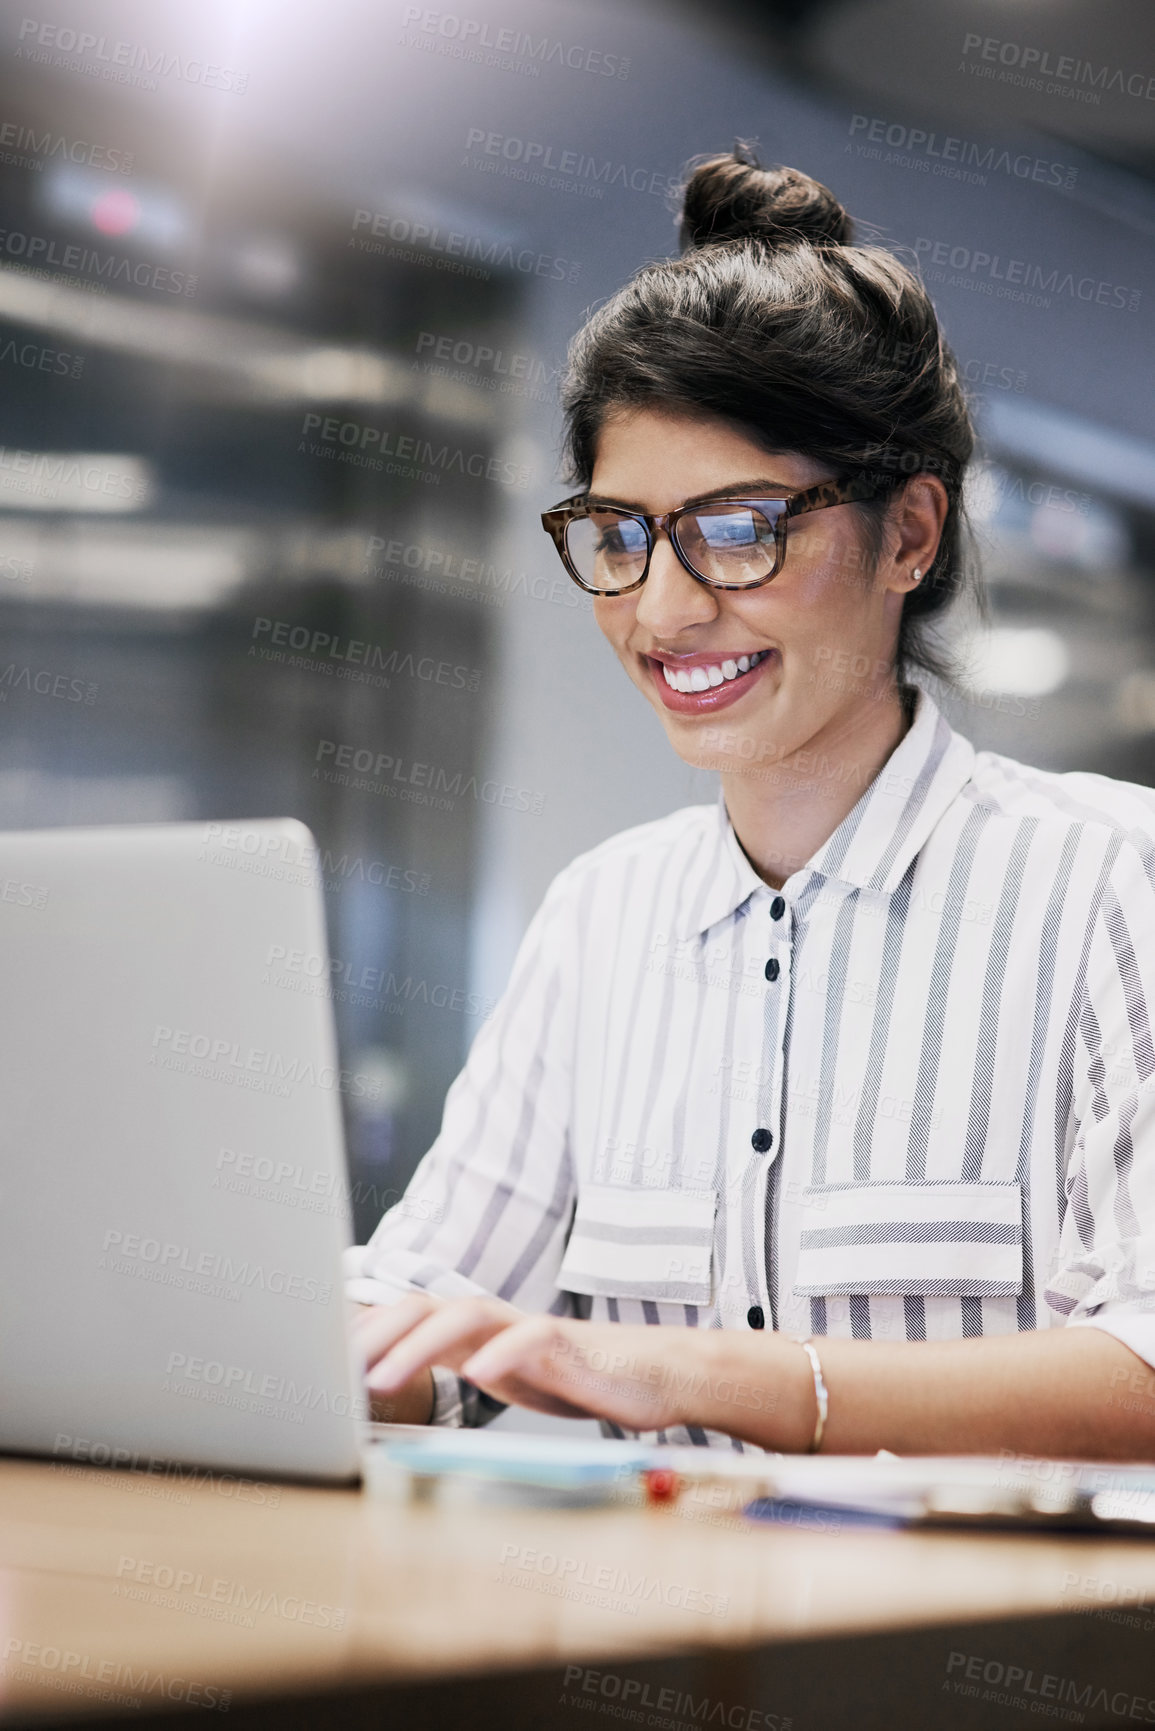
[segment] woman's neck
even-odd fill
[[[768,885],[777,889],[825,843],[856,804],[908,731],[912,717],[899,688],[893,686],[885,699],[868,698],[850,713],[841,715],[792,753],[722,775],[725,802],[736,836],[755,870]]]

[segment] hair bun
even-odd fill
[[[683,252],[725,241],[754,238],[773,248],[805,241],[820,245],[852,245],[854,227],[846,211],[826,186],[797,170],[782,166],[762,168],[746,146],[736,146],[734,152],[700,159],[684,186],[678,239]]]

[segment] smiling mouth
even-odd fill
[[[699,693],[718,688],[739,679],[765,660],[772,651],[765,650],[733,658],[725,658],[716,663],[699,663],[691,668],[674,669],[664,662],[658,662],[666,684],[670,689],[684,693]]]

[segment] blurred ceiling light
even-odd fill
[[[106,515],[138,512],[151,504],[155,493],[153,469],[137,456],[105,453],[39,452],[0,446],[0,508],[50,514],[63,512]]]
[[[405,361],[386,352],[364,348],[320,347],[289,330],[256,321],[215,315],[188,305],[155,305],[114,295],[94,295],[69,284],[42,282],[14,268],[0,267],[0,317],[57,333],[81,345],[107,347],[127,354],[195,367],[258,401],[358,403],[382,408],[412,406],[465,425],[496,425],[500,408],[484,391],[465,386],[441,389],[452,382],[411,370]]]
[[[285,295],[298,285],[301,274],[300,257],[288,243],[275,237],[251,238],[238,249],[233,260],[236,279],[247,292],[263,298],[275,298]]]
[[[47,215],[57,220],[85,225],[108,237],[131,237],[134,243],[144,243],[162,249],[171,249],[187,243],[191,237],[191,225],[185,209],[170,191],[154,184],[134,182],[132,188],[110,186],[107,173],[70,164],[52,167],[44,176],[41,199]]]
[[[1066,681],[1070,665],[1070,656],[1064,640],[1053,630],[1046,628],[998,627],[972,638],[965,646],[968,685],[975,691],[986,690],[1024,696],[1044,696],[1056,690]]]
[[[411,399],[427,412],[438,418],[455,421],[463,425],[488,426],[496,420],[494,401],[483,388],[433,374],[411,374]]]
[[[410,1079],[408,1067],[401,1054],[382,1046],[371,1046],[357,1049],[351,1055],[350,1064],[356,1066],[354,1073],[370,1078],[372,1083],[357,1100],[356,1108],[360,1116],[377,1116],[395,1112],[404,1104],[410,1092]]]
[[[263,357],[259,367],[260,375],[274,393],[321,401],[387,403],[404,395],[403,387],[398,391],[406,372],[402,363],[377,351],[324,347],[308,349],[297,355],[278,355]]]
[[[1030,512],[1029,533],[1032,544],[1050,558],[1093,571],[1117,571],[1128,563],[1131,550],[1129,531],[1123,514],[1114,508],[1081,495],[1076,507],[1039,504]]]
[[[128,542],[118,536],[102,545],[90,543],[78,551],[73,599],[82,602],[97,599],[103,604],[167,611],[202,610],[214,606],[243,580],[247,567],[242,544],[245,538],[238,534],[203,534],[193,530],[182,533],[167,525],[157,534]]]
[[[246,579],[257,573],[267,552],[267,539],[255,530],[150,522],[87,523],[64,532],[50,521],[35,523],[23,520],[6,531],[4,545],[32,568],[32,581],[19,589],[5,583],[1,601],[34,603],[59,602],[84,606],[115,606],[151,612],[200,612],[217,606]]]

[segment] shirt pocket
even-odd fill
[[[585,1185],[579,1191],[569,1241],[560,1266],[558,1284],[562,1289],[586,1295],[709,1304],[712,1297],[713,1237],[717,1198],[713,1191]]]
[[[795,1292],[804,1296],[857,1295],[861,1294],[995,1297],[1019,1295],[1023,1285],[1022,1200],[1020,1183],[934,1182],[915,1183],[867,1183],[808,1189],[804,1194]]]

